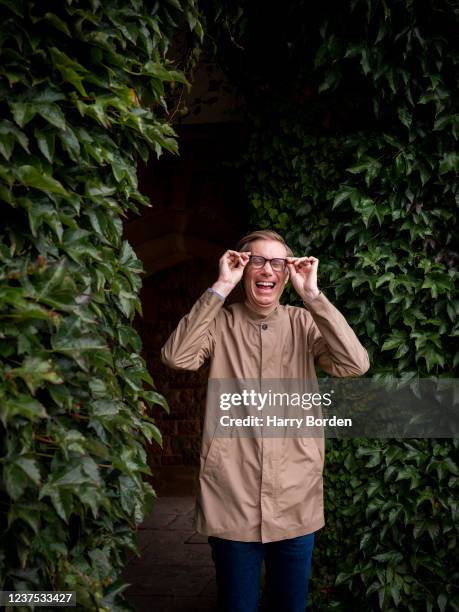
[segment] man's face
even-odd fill
[[[265,262],[264,267],[256,269],[250,262],[244,272],[243,281],[246,297],[249,303],[255,306],[263,308],[277,305],[285,286],[288,275],[287,267],[283,272],[273,270],[269,262]],[[250,244],[251,256],[259,255],[268,259],[279,258],[285,259],[287,256],[285,247],[280,242],[273,240],[256,240]]]

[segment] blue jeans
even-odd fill
[[[270,612],[302,612],[306,611],[308,585],[314,541],[314,533],[302,536],[270,543],[233,541],[210,536],[208,540],[212,550],[212,557],[215,565],[218,591],[218,609],[222,612],[254,612],[258,611],[261,570],[263,559],[265,563],[266,588],[265,593],[267,608]]]

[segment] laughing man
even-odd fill
[[[316,365],[332,376],[360,376],[370,368],[367,353],[342,315],[317,287],[318,258],[312,257],[295,257],[281,236],[271,230],[253,231],[240,241],[235,250],[227,250],[219,260],[219,278],[198,300],[169,338],[162,350],[162,362],[175,369],[195,370],[210,359],[210,379],[316,379]],[[255,612],[258,608],[261,567],[264,559],[266,572],[266,600],[269,610],[277,612],[302,612],[306,609],[308,584],[315,531],[324,526],[322,473],[324,460],[323,438],[226,438],[209,435],[209,429],[205,427],[202,442],[201,461],[196,509],[196,527],[199,533],[207,535],[216,569],[219,609],[231,612]],[[279,300],[289,279],[305,307],[280,306]],[[242,279],[245,301],[224,307],[225,299]]]

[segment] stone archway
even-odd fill
[[[160,349],[181,318],[189,311],[196,300],[217,278],[219,257],[228,248],[233,248],[238,239],[248,230],[247,206],[243,199],[242,181],[235,168],[225,164],[240,155],[241,130],[213,125],[186,129],[181,135],[181,154],[179,158],[168,157],[140,171],[141,188],[154,205],[140,217],[132,218],[125,226],[125,235],[143,262],[145,273],[141,296],[143,316],[134,322],[142,339],[145,359],[159,391],[165,395],[170,405],[170,415],[159,407],[154,407],[154,417],[163,435],[163,450],[153,444],[149,450],[149,462],[154,472],[161,466],[198,466],[199,453],[207,375],[206,366],[197,372],[178,372],[165,367],[160,360]],[[231,296],[231,300],[240,299],[240,294]]]
[[[211,219],[203,214],[190,211],[171,208],[160,208],[130,223],[127,234],[129,240],[144,265],[146,277],[177,265],[192,259],[200,259],[216,263],[222,252],[234,241],[235,228],[220,218]]]

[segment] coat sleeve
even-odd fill
[[[206,291],[198,300],[188,314],[181,319],[177,327],[167,340],[161,351],[161,360],[168,366],[175,369],[188,370],[196,370],[210,357],[214,350],[216,326],[216,320],[223,306],[223,301],[213,293]]]
[[[313,301],[304,304],[312,316],[313,322],[309,330],[308,339],[309,344],[312,348],[316,364],[328,374],[339,377],[354,376],[361,376],[369,369],[370,365],[367,352],[360,342],[342,314],[331,303],[321,292]]]

